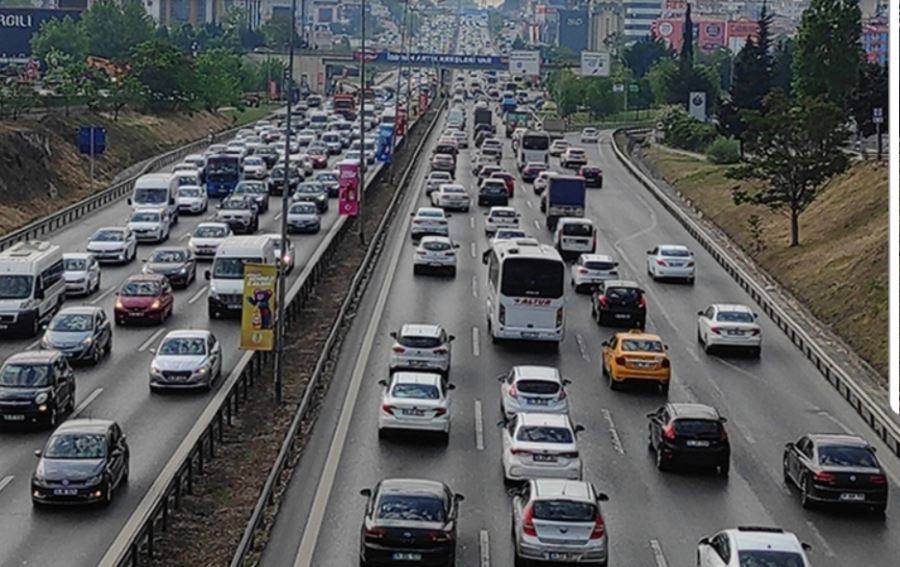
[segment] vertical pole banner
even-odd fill
[[[396,117],[396,124],[395,133],[398,138],[404,136],[405,134],[407,118],[407,111],[405,107],[398,107]]]
[[[338,163],[339,193],[339,214],[343,216],[349,216],[354,217],[358,215],[359,209],[358,193],[360,185],[359,180],[360,171],[359,164],[356,160],[345,160]]]
[[[274,335],[276,304],[277,266],[273,264],[246,263],[244,267],[244,287],[242,308],[240,348],[246,350],[259,350],[272,351],[274,346]]]

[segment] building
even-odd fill
[[[595,51],[604,49],[617,38],[622,36],[624,32],[624,10],[621,2],[600,1],[594,4],[591,11],[591,22],[588,40],[588,49]]]
[[[734,53],[739,52],[749,38],[755,36],[758,32],[758,23],[753,20],[729,20],[719,17],[700,16],[692,18],[694,28],[693,33],[695,50],[711,52],[721,48],[728,48]],[[681,50],[683,39],[684,18],[680,17],[674,18],[660,18],[652,23],[652,32],[654,36],[663,40],[677,52]]]
[[[653,22],[662,16],[665,2],[662,0],[622,0],[624,12],[623,31],[626,40],[635,41],[644,37],[650,34]]]

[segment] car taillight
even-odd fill
[[[605,295],[602,295],[598,296],[598,302],[601,306],[605,306],[604,307],[608,305],[608,300],[606,296]]]
[[[638,304],[640,308],[645,308],[646,306],[646,300],[644,296],[642,295],[639,300],[639,302]]]
[[[529,536],[536,537],[537,535],[533,520],[533,510],[532,505],[528,505],[525,510],[522,521],[522,530],[524,534]]]
[[[508,392],[509,396],[514,399],[517,399],[518,393],[517,386],[514,384],[509,387]]]
[[[720,334],[721,330],[720,328],[715,326],[711,326],[710,329],[711,332],[716,334]]]
[[[440,347],[433,349],[432,353],[443,355],[448,353],[448,352],[447,348],[443,347]]]
[[[447,409],[445,408],[435,408],[434,413],[435,417],[443,416],[447,413]]]
[[[412,224],[417,224],[417,225],[422,223],[422,221],[420,220],[415,220],[415,218],[412,222]]]
[[[561,401],[567,399],[567,391],[563,388],[561,388],[561,389],[558,396],[558,400]]]
[[[429,532],[429,537],[430,541],[438,543],[441,542],[447,542],[451,541],[451,536],[450,532],[436,531]]]
[[[692,261],[690,261],[686,263],[687,267],[692,267],[694,266],[694,262]]]
[[[523,449],[512,449],[511,452],[512,455],[523,456],[527,455],[531,455],[531,452],[527,450]]]
[[[624,357],[617,357],[615,360],[616,364],[619,365],[625,365],[626,363],[626,358]]]
[[[386,529],[379,527],[368,527],[364,529],[364,535],[365,539],[370,540],[380,540],[384,538],[386,534]]]
[[[814,474],[814,481],[817,483],[830,484],[836,481],[836,476],[832,473],[824,471]]]
[[[665,260],[660,259],[656,259],[656,264],[662,266],[667,266],[667,264]]]
[[[559,454],[560,457],[569,458],[573,459],[579,457],[579,452],[577,451],[573,451],[571,452],[564,452]]]
[[[404,347],[400,346],[394,346],[392,349],[393,352],[399,354],[406,352],[406,350]]]
[[[563,323],[563,308],[561,307],[557,309],[556,316],[556,327],[560,327]]]
[[[758,328],[755,328],[751,330],[751,335],[755,336],[760,334],[761,332],[762,331]]]
[[[727,432],[724,428],[720,428],[720,442],[724,442],[728,440],[728,436]]]
[[[869,479],[870,483],[879,485],[886,484],[886,476],[883,474],[872,474],[874,475],[869,475]]]
[[[393,415],[394,407],[389,404],[383,404],[382,407],[382,411],[389,414]]]
[[[589,273],[589,270],[586,268],[581,267],[576,271],[581,274],[585,274]]]
[[[501,306],[500,304],[499,309],[498,317],[500,324],[505,324],[505,308],[502,304]]]
[[[605,524],[602,516],[599,512],[596,514],[594,526],[590,535],[590,539],[599,539],[603,537],[605,532]]]
[[[662,429],[662,437],[670,441],[674,441],[676,437],[675,429],[673,424],[669,424]]]

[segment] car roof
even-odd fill
[[[420,214],[424,212],[440,213],[441,216],[444,216],[444,210],[440,208],[434,207],[419,207],[416,214]]]
[[[606,288],[615,287],[621,287],[640,288],[640,285],[634,281],[630,280],[606,280],[605,284],[604,284]]]
[[[227,229],[229,228],[226,223],[218,222],[203,222],[198,224],[195,228],[195,230],[202,227],[207,228],[220,228]]]
[[[740,304],[711,304],[717,311],[725,311],[740,312],[753,313],[752,309],[746,305]]]
[[[379,488],[379,494],[408,494],[410,493],[431,495],[443,499],[445,496],[445,485],[441,482],[423,479],[401,478],[382,479]]]
[[[860,437],[855,435],[839,434],[810,434],[807,436],[819,446],[842,446],[869,447],[870,445],[867,441]]]
[[[687,246],[678,244],[662,244],[657,247],[661,250],[679,250],[686,251],[690,252],[690,250]]]
[[[699,419],[717,420],[721,417],[716,409],[705,404],[693,403],[669,403],[667,405],[674,418]]]
[[[490,209],[489,213],[492,213],[498,211],[503,211],[514,212],[517,210],[513,207],[505,206],[492,206]]]
[[[400,332],[401,336],[433,337],[435,338],[439,336],[442,330],[441,326],[434,324],[430,324],[411,323],[402,325]]]
[[[95,314],[104,310],[101,307],[88,305],[79,305],[77,306],[73,306],[61,308],[54,317],[65,314]]]
[[[115,422],[111,420],[92,418],[81,418],[79,419],[69,419],[57,427],[53,434],[64,433],[105,433]]]
[[[523,426],[540,426],[561,427],[570,428],[571,424],[566,414],[555,414],[532,412],[527,413],[522,413],[518,414],[518,423]]]
[[[621,338],[630,338],[642,340],[650,340],[661,341],[662,339],[657,335],[644,332],[640,330],[629,330],[627,331],[623,331],[616,333],[616,337]]]
[[[166,280],[166,276],[158,274],[142,274],[132,274],[126,279],[124,283],[136,281],[147,281],[160,282]]]
[[[213,334],[209,330],[199,329],[186,329],[182,330],[177,330],[171,331],[165,335],[164,340],[170,338],[206,338]]]
[[[533,496],[538,499],[548,499],[564,497],[567,499],[575,499],[594,503],[591,494],[592,490],[589,482],[558,479],[536,479],[532,481],[534,489]]]
[[[560,375],[557,368],[548,366],[530,365],[522,365],[513,367],[514,376],[516,381],[525,379],[534,380],[552,381],[557,383],[561,381]]]
[[[96,234],[102,232],[110,231],[123,232],[127,230],[127,227],[113,226],[109,226],[107,227],[102,227],[95,230],[93,234]]]
[[[154,249],[152,253],[154,254],[158,252],[173,252],[171,251],[188,252],[189,254],[189,248],[185,246],[161,246],[163,247],[158,247]]]
[[[75,260],[76,259],[88,259],[93,257],[93,255],[89,253],[83,253],[78,252],[74,253],[65,253],[62,255],[64,260],[69,259]]]
[[[61,356],[60,352],[53,350],[35,350],[31,351],[18,352],[12,355],[4,361],[4,365],[8,363],[25,364],[47,364],[56,357]]]
[[[765,550],[797,552],[805,556],[803,549],[797,538],[793,533],[784,531],[778,528],[745,526],[734,529],[725,530],[731,537],[737,550]]]
[[[585,261],[598,261],[615,262],[615,259],[611,255],[605,254],[581,254],[579,257]]]
[[[439,386],[442,381],[441,375],[436,373],[420,372],[396,372],[391,375],[393,385],[399,383],[410,384],[417,384]]]

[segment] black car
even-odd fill
[[[603,176],[602,171],[599,167],[586,165],[581,167],[579,171],[579,175],[584,178],[586,187],[593,188],[602,188],[603,182]]]
[[[485,132],[489,135],[496,135],[496,128],[493,124],[485,123],[481,123],[474,126],[474,133],[477,137],[478,133]]]
[[[330,198],[338,197],[340,192],[339,175],[337,171],[327,171],[323,172],[320,172],[315,175],[314,180],[324,185]]]
[[[47,326],[39,346],[43,349],[60,351],[70,362],[87,361],[95,365],[99,363],[103,356],[110,354],[112,347],[112,332],[110,322],[103,308],[94,306],[75,306],[64,308],[57,313]]]
[[[233,196],[239,196],[243,195],[253,199],[260,214],[268,213],[269,207],[269,192],[266,185],[263,181],[253,181],[245,180],[239,182],[232,193]]]
[[[525,166],[521,169],[521,175],[523,182],[531,183],[536,179],[541,172],[549,170],[549,166],[547,164],[536,162],[525,164]]]
[[[599,325],[627,324],[628,326],[644,329],[646,320],[646,303],[643,290],[636,282],[621,280],[608,280],[599,284],[592,296],[592,316]]]
[[[254,154],[263,159],[269,169],[271,168],[277,163],[279,156],[276,148],[267,145],[257,148]]]
[[[857,435],[809,434],[792,443],[787,443],[783,455],[783,475],[786,484],[799,488],[802,507],[808,508],[817,503],[830,503],[844,505],[868,507],[879,514],[883,514],[887,508],[888,494],[887,477],[875,454],[875,448]]]
[[[188,287],[196,278],[196,260],[189,248],[185,247],[159,247],[148,258],[144,259],[145,265],[142,273],[149,274],[157,274],[165,276],[173,287]]]
[[[478,206],[508,206],[509,200],[509,195],[503,180],[497,180],[489,179],[482,183],[478,193]]]
[[[384,479],[373,489],[365,489],[360,492],[368,499],[361,531],[360,556],[360,567],[392,566],[406,563],[431,567],[453,567],[455,563],[459,504],[463,499],[463,495],[455,494],[443,483],[429,480],[409,479]]]
[[[100,503],[108,506],[113,500],[114,491],[128,480],[130,455],[125,435],[115,421],[96,419],[74,419],[66,422],[57,428],[49,438],[43,450],[36,450],[39,461],[31,480],[32,503],[37,506],[47,504],[77,504]]]
[[[328,211],[329,205],[328,196],[328,192],[323,184],[315,181],[308,181],[300,184],[294,193],[291,198],[293,202],[313,202],[316,206],[319,214],[323,214]]]
[[[271,195],[282,195],[285,187],[285,170],[283,166],[277,166],[270,171],[268,179],[268,190]],[[289,193],[292,193],[303,179],[301,173],[294,167],[288,168],[288,177],[287,181],[288,185]]]
[[[38,424],[54,428],[60,420],[60,415],[74,410],[75,398],[75,377],[64,355],[57,350],[40,350],[17,353],[8,358],[0,369],[0,424]]]
[[[483,143],[486,139],[494,137],[494,132],[484,128],[479,129],[477,125],[476,127],[474,140],[474,144],[476,148],[481,148]]]
[[[677,465],[690,465],[712,467],[716,469],[720,475],[726,476],[730,469],[730,443],[724,426],[725,418],[721,417],[715,408],[703,404],[685,403],[669,403],[647,416],[649,420],[649,449],[655,453],[657,468],[661,471],[666,471]]]

